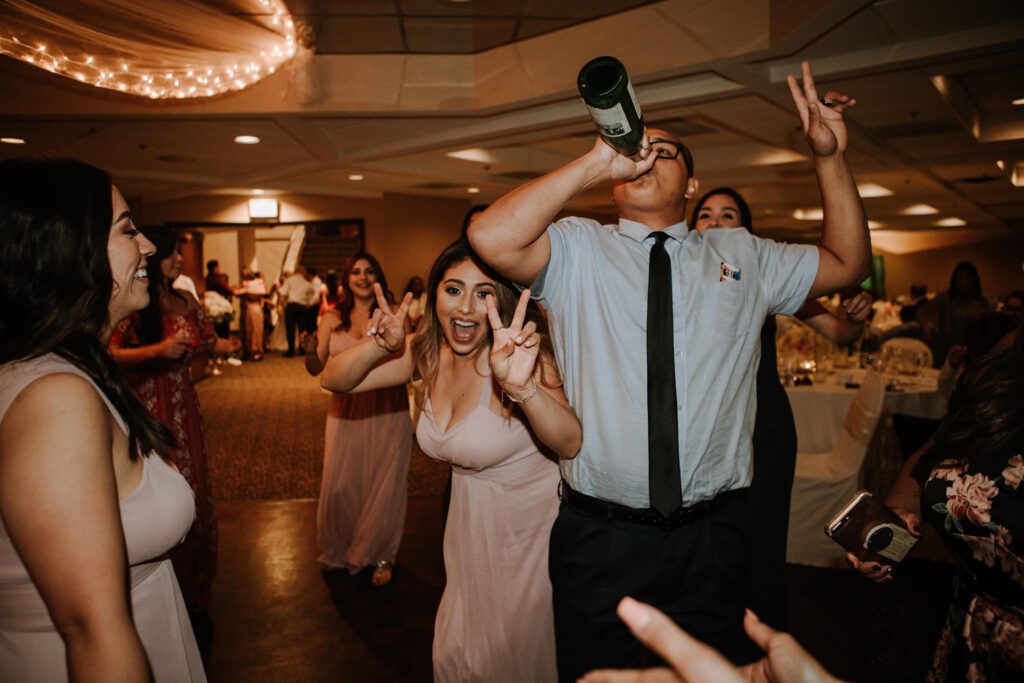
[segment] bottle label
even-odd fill
[[[632,130],[630,125],[620,104],[616,104],[612,108],[606,109],[602,109],[596,108],[586,105],[602,136],[607,137],[620,137],[629,134]]]
[[[604,109],[592,107],[584,101],[584,103],[600,131],[602,136],[610,138],[623,136],[632,132],[632,128],[621,104],[617,103],[612,108]],[[641,110],[631,83],[627,82],[627,90],[634,109],[638,118],[642,118]]]

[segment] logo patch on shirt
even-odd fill
[[[720,282],[727,282],[733,280],[738,282],[741,278],[741,270],[723,261],[720,266]]]

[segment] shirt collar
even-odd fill
[[[643,242],[646,237],[652,232],[651,228],[639,222],[633,221],[628,219],[620,218],[618,224],[620,233],[638,242]],[[690,232],[687,222],[684,220],[662,230],[677,241],[682,241]]]

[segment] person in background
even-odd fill
[[[932,440],[906,461],[885,502],[902,518],[914,535],[920,536],[922,519],[931,524],[956,559],[958,569],[955,593],[929,674],[928,681],[1024,681],[1024,330],[1019,321],[1015,330],[1001,340],[991,351],[965,368],[950,399],[948,414]],[[893,581],[896,571],[884,562],[863,562],[848,552],[847,562],[866,577],[884,583]]]
[[[326,424],[323,474],[317,512],[317,537],[321,553],[318,559],[327,569],[344,569],[354,575],[368,567],[372,568],[371,583],[377,587],[390,583],[404,527],[407,503],[407,477],[412,440],[408,395],[403,387],[389,387],[375,391],[351,395],[331,393]],[[320,374],[328,360],[365,340],[378,304],[374,291],[374,285],[387,289],[387,280],[376,258],[367,252],[355,252],[342,267],[344,294],[338,307],[324,315],[317,334],[305,337],[306,370],[313,376]]]
[[[313,289],[311,278],[304,267],[299,266],[297,271],[285,277],[283,282],[278,289],[279,303],[284,305],[285,329],[287,344],[287,350],[284,356],[291,357],[295,355],[296,341],[296,336],[299,331],[304,329],[309,302],[314,301],[318,295]]]
[[[408,313],[408,318],[411,330],[415,331],[426,310],[427,298],[426,288],[422,278],[418,276],[413,276],[408,282],[402,295],[411,293],[412,297]]]
[[[951,276],[948,290],[939,294],[928,302],[921,305],[917,312],[917,317],[924,331],[925,339],[932,349],[934,357],[933,367],[941,367],[951,346],[965,344],[971,326],[976,318],[990,308],[982,292],[980,277],[976,266],[971,261],[961,261],[955,267]]]
[[[234,292],[228,283],[226,274],[221,273],[218,260],[210,260],[206,262],[207,273],[204,284],[206,290],[216,291],[230,301],[233,299]]]
[[[486,682],[545,683],[556,679],[550,580],[547,574],[548,536],[557,511],[558,470],[554,459],[575,457],[582,437],[579,423],[566,401],[538,308],[529,305],[529,291],[517,297],[513,287],[480,261],[464,239],[448,246],[433,263],[428,280],[428,310],[416,335],[406,334],[410,293],[394,311],[379,284],[376,293],[379,307],[370,323],[370,337],[330,359],[321,384],[334,391],[359,392],[388,387],[401,388],[416,375],[422,379],[417,439],[425,454],[453,465],[451,515],[444,533],[444,556],[447,581],[436,618],[433,649],[434,679],[440,683]]]
[[[317,327],[320,312],[322,308],[326,293],[325,285],[319,276],[316,268],[311,267],[307,269],[307,275],[310,285],[310,292],[308,297],[302,325],[302,332],[303,336],[315,334]]]
[[[106,172],[76,161],[9,159],[0,165],[0,523],[0,679],[21,683],[60,683],[65,681],[204,682],[205,674],[175,575],[165,553],[187,533],[195,513],[192,495],[185,478],[163,459],[172,452],[175,437],[142,405],[105,349],[115,324],[149,304],[148,275],[155,246],[134,227],[128,206]]]
[[[207,610],[217,566],[217,524],[210,480],[204,427],[198,398],[190,376],[193,355],[202,349],[212,354],[226,355],[238,349],[238,341],[218,338],[203,310],[193,298],[169,287],[180,271],[182,262],[175,230],[155,226],[146,230],[143,235],[156,247],[148,272],[149,304],[139,312],[125,318],[114,329],[107,347],[111,355],[127,372],[129,382],[143,404],[173,434],[176,444],[169,454],[171,461],[189,483],[195,495],[196,519],[184,541],[169,553],[204,657],[208,657],[212,636],[212,625]]]
[[[323,315],[328,311],[336,308],[340,301],[342,294],[342,288],[339,282],[337,272],[332,269],[326,275],[324,283],[324,294],[320,314]]]
[[[755,380],[757,402],[753,433],[753,474],[748,496],[750,553],[757,560],[751,563],[747,576],[747,605],[772,627],[784,630],[788,628],[788,604],[786,586],[786,552],[791,493],[795,474],[797,451],[796,425],[787,395],[779,379],[776,357],[776,316],[768,316],[761,329],[760,359]],[[839,345],[851,344],[859,338],[871,308],[871,296],[862,291],[843,302],[838,316],[833,314],[816,301],[806,302],[794,316],[818,333]],[[754,234],[751,211],[745,199],[731,187],[721,187],[708,192],[695,204],[690,224],[701,235],[712,229],[740,228]]]
[[[506,194],[476,219],[467,232],[476,252],[500,273],[531,289],[547,309],[567,397],[583,423],[583,447],[577,458],[561,461],[563,503],[551,534],[550,562],[560,678],[571,681],[597,666],[633,667],[644,663],[646,654],[614,616],[619,596],[630,594],[655,604],[693,634],[720,648],[739,644],[748,562],[746,490],[750,484],[755,375],[762,323],[769,314],[796,312],[807,300],[859,283],[870,270],[870,242],[864,210],[845,156],[847,138],[842,113],[856,102],[832,90],[819,99],[807,61],[802,64],[803,87],[790,75],[788,84],[812,154],[825,214],[820,245],[783,245],[736,230],[691,231],[685,220],[687,203],[699,190],[691,156],[683,143],[669,131],[648,129],[637,160],[618,154],[599,138],[587,154]],[[553,221],[579,193],[609,180],[619,217],[617,226],[574,217]]]
[[[257,361],[263,360],[265,331],[264,312],[264,301],[267,296],[267,290],[261,274],[247,268],[243,269],[241,286],[234,291],[242,300],[242,348],[245,358]]]
[[[1024,292],[1017,290],[1009,293],[1003,299],[1001,311],[1012,316],[1019,318],[1024,317]]]

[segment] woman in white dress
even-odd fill
[[[184,478],[161,458],[173,445],[173,437],[138,401],[105,348],[115,324],[148,304],[147,258],[155,248],[134,226],[126,203],[105,172],[75,161],[14,159],[0,162],[0,482],[0,681],[206,681],[179,587],[166,554],[187,532],[195,515],[192,492]]]
[[[445,531],[444,553],[447,582],[436,619],[433,652],[435,681],[542,682],[556,680],[551,587],[547,571],[548,536],[558,508],[558,458],[574,458],[582,442],[581,426],[566,401],[546,337],[536,331],[542,319],[533,308],[528,314],[529,290],[517,298],[513,289],[479,260],[463,239],[448,247],[433,264],[427,287],[428,307],[416,335],[405,334],[410,293],[395,310],[377,287],[378,309],[371,320],[367,338],[328,361],[322,384],[330,390],[356,393],[403,385],[415,376],[423,379],[417,439],[427,455],[453,464],[452,506]]]
[[[412,441],[408,394],[402,385],[354,395],[331,394],[325,432],[324,465],[317,517],[317,530],[321,563],[332,569],[346,569],[353,574],[373,566],[372,584],[380,587],[389,583],[403,531],[407,504],[407,477]],[[336,308],[324,312],[316,336],[305,337],[306,368],[313,376],[320,373],[328,359],[363,340],[377,307],[374,285],[387,290],[386,279],[377,259],[367,252],[357,252],[348,259],[342,270],[344,293]]]

